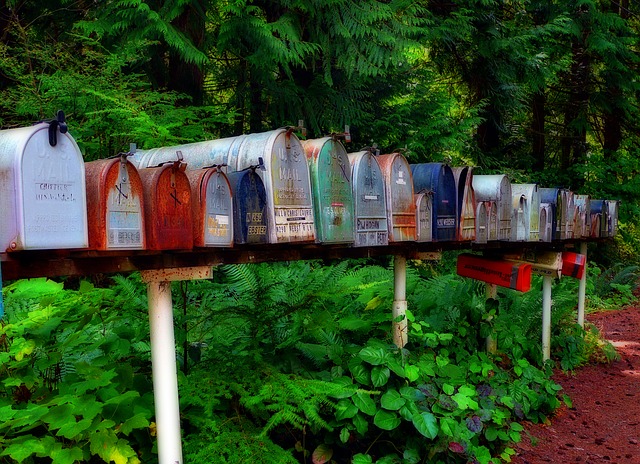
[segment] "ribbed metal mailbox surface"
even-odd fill
[[[524,196],[527,201],[527,209],[528,211],[525,217],[525,241],[540,241],[540,196],[538,184],[512,184],[511,187],[513,196]]]
[[[575,212],[574,193],[567,189],[560,189],[560,193],[562,197],[562,221],[560,233],[560,239],[570,239],[574,238],[574,221]]]
[[[177,151],[181,152],[184,160],[188,165],[188,169],[197,169],[216,165],[229,164],[229,160],[236,160],[238,151],[244,140],[245,135],[239,136],[186,144],[177,146],[161,147],[145,150],[137,150],[130,161],[139,168],[143,168],[157,166],[163,163],[175,161]]]
[[[342,143],[332,137],[323,138],[304,141],[303,144],[309,165],[313,198],[316,233],[316,241],[326,243],[353,243],[355,230],[354,219],[354,205],[351,181],[351,168],[348,155]]]
[[[387,204],[384,179],[378,161],[371,151],[365,150],[348,155],[352,170],[352,184],[355,212],[355,239],[354,246],[388,246],[389,237],[387,213]]]
[[[291,129],[284,128],[261,133],[249,134],[212,141],[140,151],[136,155],[136,161],[142,166],[150,166],[162,161],[174,161],[176,151],[180,151],[190,169],[223,164],[228,164],[228,172],[239,171],[264,163],[264,170],[257,171],[262,178],[267,196],[267,229],[270,243],[307,242],[315,240],[315,230],[313,208],[309,170],[304,150],[300,141]]]
[[[554,227],[553,222],[555,217],[554,210],[553,206],[548,203],[541,203],[539,213],[539,225],[540,241],[545,242],[551,242],[554,238]]]
[[[457,232],[457,240],[462,241],[472,241],[476,240],[476,206],[475,193],[472,186],[473,168],[468,166],[463,167],[453,167],[452,169],[456,183],[457,212],[457,221],[458,225]]]
[[[495,201],[478,201],[476,208],[476,243],[485,243],[498,240],[498,209]]]
[[[99,250],[134,249],[145,249],[144,209],[143,190],[141,179],[135,166],[123,156],[119,157],[94,161],[85,163],[86,177],[87,206],[89,234],[89,248]]]
[[[145,227],[147,243],[147,248],[153,250],[192,249],[194,241],[191,196],[191,186],[185,172],[186,164],[178,162],[164,164],[158,167],[138,169],[143,184],[145,212]]]
[[[506,175],[474,175],[472,182],[477,202],[482,201],[494,201],[497,208],[498,230],[498,240],[511,240],[511,234],[512,200],[511,183]]]
[[[574,198],[575,209],[574,222],[574,238],[586,238],[590,236],[591,228],[591,200],[589,195],[575,195]]]
[[[433,238],[433,229],[432,225],[433,215],[433,197],[432,192],[423,192],[415,195],[416,209],[416,222],[417,226],[416,233],[416,241],[421,242],[431,242]]]
[[[252,168],[227,174],[233,194],[233,205],[234,240],[235,244],[268,243],[268,229],[266,209],[266,193],[262,179]]]
[[[233,245],[233,206],[232,191],[227,177],[220,168],[207,168],[186,171],[191,187],[191,196],[194,242],[195,247],[229,247]]]
[[[399,153],[381,155],[377,157],[384,178],[387,206],[387,213],[390,242],[411,241],[416,241],[416,206],[414,200],[414,187],[410,167],[405,157]]]
[[[62,133],[54,127],[57,139],[55,146],[50,145],[49,136],[50,123],[42,123],[28,127],[0,131],[0,211],[2,215],[0,222],[0,251],[40,249],[84,248],[88,246],[88,231],[86,205],[85,170],[81,153],[74,139],[68,132]]]
[[[415,191],[418,193],[422,191],[431,191],[433,194],[433,217],[432,222],[433,232],[433,237],[435,241],[455,241],[457,236],[457,215],[456,184],[452,169],[448,165],[441,163],[424,163],[420,164],[411,164],[411,172]]]

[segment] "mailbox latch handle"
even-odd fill
[[[65,119],[65,115],[63,110],[58,110],[54,119],[42,121],[49,124],[48,133],[49,142],[50,146],[55,147],[57,144],[57,135],[58,129],[62,134],[67,133],[68,129]]]

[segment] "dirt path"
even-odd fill
[[[640,306],[619,311],[605,312],[588,316],[588,320],[596,325],[604,336],[616,346],[621,359],[610,364],[589,366],[578,370],[574,375],[556,374],[555,379],[572,399],[572,408],[563,408],[551,421],[550,425],[526,425],[530,438],[524,434],[522,443],[517,446],[517,456],[511,461],[516,464],[567,463],[595,464],[599,463],[618,464],[640,464]]]

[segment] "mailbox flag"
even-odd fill
[[[496,260],[469,254],[463,254],[458,256],[457,267],[457,272],[459,276],[467,277],[508,288],[524,292],[529,291],[531,284],[531,265],[527,263],[518,263],[501,260]]]
[[[563,252],[562,255],[563,264],[562,265],[562,275],[570,276],[578,279],[582,279],[584,273],[586,262],[586,256],[584,255],[571,252]]]

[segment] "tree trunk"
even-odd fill
[[[531,124],[532,139],[533,171],[543,171],[545,166],[545,116],[546,96],[544,91],[538,91],[533,95],[531,107],[532,107],[532,126]]]

